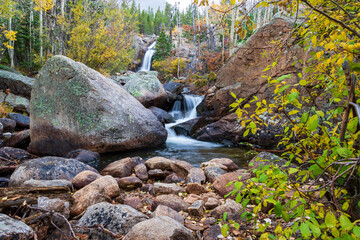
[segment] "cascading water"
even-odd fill
[[[177,135],[172,127],[177,125],[188,121],[193,119],[197,117],[197,113],[196,108],[203,100],[204,96],[200,96],[189,94],[184,94],[183,105],[180,100],[175,102],[172,109],[169,113],[177,121],[174,123],[166,124],[166,128],[168,132],[168,137],[166,142],[167,146],[176,144],[177,145],[183,145],[209,147],[217,147],[222,146],[219,144],[199,141],[186,136],[181,135]]]
[[[151,62],[153,54],[154,56],[155,50],[156,42],[154,42],[148,47],[143,59],[142,67],[139,69],[142,71],[150,71],[151,67]]]

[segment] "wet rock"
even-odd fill
[[[66,180],[37,180],[29,179],[31,180],[27,180],[21,185],[24,187],[68,187],[70,190],[73,189],[73,186],[71,182]]]
[[[251,177],[251,174],[244,169],[241,169],[234,172],[227,173],[216,178],[213,184],[213,186],[216,191],[220,196],[224,196],[234,190],[234,185],[226,186],[229,182],[236,181],[244,181],[244,182]]]
[[[64,217],[69,218],[70,214],[69,203],[70,202],[64,201],[58,198],[52,199],[50,199],[46,197],[39,197],[38,200],[38,208],[41,209],[48,211],[52,211],[57,212],[64,216]]]
[[[29,128],[30,124],[30,119],[29,117],[22,114],[16,113],[9,113],[8,115],[10,119],[13,119],[16,123],[16,128],[22,128],[20,129]]]
[[[179,95],[180,93],[181,95],[184,85],[181,83],[174,82],[170,82],[165,84],[164,85],[164,89],[169,92],[175,94]]]
[[[205,172],[206,177],[208,181],[212,183],[213,182],[214,182],[217,177],[219,177],[224,174],[227,173],[226,171],[218,167],[206,167],[204,172]]]
[[[100,202],[109,201],[113,198],[119,196],[120,190],[118,184],[114,178],[110,176],[105,176],[98,179],[81,189],[76,192],[73,196],[74,201],[71,210],[71,214],[75,216],[80,214],[84,211],[90,206]]]
[[[141,210],[143,206],[143,204],[140,198],[136,197],[129,197],[124,200],[124,204],[130,206],[134,208],[134,209]]]
[[[164,179],[167,175],[163,170],[159,169],[152,169],[154,170],[149,170],[148,172],[149,178],[152,178],[156,180],[160,180]]]
[[[189,183],[186,188],[186,191],[191,194],[199,194],[206,193],[207,191],[205,187],[198,183]]]
[[[150,170],[156,169],[167,170],[165,169],[170,169],[170,166],[173,161],[163,157],[154,157],[145,161],[145,163],[146,167]]]
[[[176,133],[176,134],[181,135],[189,136],[193,136],[195,132],[199,129],[203,127],[208,123],[204,117],[197,117],[199,118],[195,118],[182,123],[180,123],[172,127]]]
[[[17,95],[30,99],[31,91],[32,87],[34,83],[35,79],[31,78],[29,78],[20,74],[15,73],[3,70],[0,70],[0,89],[4,91],[7,89],[10,89],[10,92],[16,95]]]
[[[38,180],[58,180],[62,179],[67,180],[71,182],[74,177],[79,173],[86,170],[88,170],[98,173],[95,169],[77,160],[73,159],[69,159],[57,157],[43,157],[29,160],[24,163],[20,164],[18,168],[14,172],[11,176],[9,185],[13,187],[21,186],[24,182],[31,179]]]
[[[252,169],[258,168],[261,165],[277,165],[277,166],[281,167],[286,164],[286,160],[274,154],[267,152],[261,152],[252,159],[249,163],[249,167]]]
[[[129,233],[125,236],[124,240],[134,240],[144,239],[179,240],[194,240],[194,238],[191,231],[172,218],[165,216],[160,216],[144,221],[135,225]]]
[[[178,176],[178,175],[175,174],[177,173],[173,173],[169,175],[164,179],[165,184],[166,183],[174,183],[183,182],[184,180],[183,178]]]
[[[194,168],[191,164],[185,161],[178,160],[174,160],[170,165],[171,169],[179,176],[185,179],[188,175],[191,169]]]
[[[157,107],[152,106],[149,108],[161,123],[165,124],[166,123],[174,123],[175,121],[175,120],[169,113],[164,110]]]
[[[136,224],[147,219],[148,217],[142,213],[127,205],[123,205],[119,204],[116,205],[104,202],[98,203],[89,207],[84,214],[80,219],[77,225],[81,227],[93,226],[98,225],[105,227],[111,231],[116,234],[123,235],[127,234],[132,228]],[[113,237],[99,230],[93,229],[91,232],[92,239],[111,240],[115,239]]]
[[[72,183],[75,189],[80,189],[86,186],[97,179],[101,177],[101,175],[92,171],[82,171],[73,178]]]
[[[136,165],[134,168],[135,175],[140,179],[144,181],[148,180],[149,176],[148,175],[147,169],[145,165],[146,164],[141,163],[141,164]]]
[[[182,215],[181,215],[176,211],[171,208],[168,207],[164,205],[158,205],[156,209],[153,213],[153,217],[162,216],[167,216],[177,221],[182,224],[184,224],[184,219]]]
[[[217,219],[221,219],[223,218],[223,214],[226,212],[228,213],[227,218],[229,220],[239,220],[240,218],[241,205],[237,203],[233,200],[229,199],[227,199],[225,203],[226,204],[221,205],[210,211],[210,215],[215,218]]]
[[[10,180],[9,179],[4,177],[0,177],[0,187],[8,187],[9,182]]]
[[[160,195],[155,198],[153,203],[151,207],[153,211],[157,208],[158,205],[164,205],[169,207],[178,212],[181,211],[187,211],[189,205],[185,202],[179,197],[175,195],[170,194],[168,195]]]
[[[31,143],[28,150],[35,154],[49,154],[63,156],[74,149],[85,149],[101,153],[127,150],[158,146],[166,142],[167,132],[151,111],[147,109],[126,91],[111,80],[92,69],[79,62],[74,61],[64,56],[54,56],[46,62],[39,73],[33,88],[31,100]]]
[[[119,187],[126,190],[130,190],[138,188],[142,186],[142,182],[139,178],[130,176],[128,177],[124,177],[119,179],[118,182]]]
[[[89,163],[98,162],[100,159],[100,154],[95,152],[83,149],[78,149],[68,153],[66,156],[68,158],[72,158],[84,163],[89,164]]]
[[[223,165],[226,166],[228,171],[233,171],[238,169],[238,166],[233,162],[234,161],[228,158],[215,158],[211,160],[210,159],[209,163],[218,163]]]
[[[11,132],[11,133],[15,131],[16,123],[16,121],[12,119],[8,118],[0,118],[0,122],[3,126],[3,132]]]
[[[194,168],[190,169],[189,173],[186,179],[186,182],[189,183],[198,183],[200,184],[205,183],[206,179],[206,178],[205,174],[203,170],[199,168]]]
[[[16,220],[4,214],[0,213],[0,239],[5,240],[16,240],[14,239],[21,240],[28,240],[33,239],[34,235],[34,232],[31,227],[30,227],[21,221],[20,220]]]
[[[205,230],[203,234],[203,239],[206,240],[218,240],[223,238],[221,231],[221,230],[220,226],[216,224],[217,225],[214,225]]]
[[[155,195],[169,194],[173,194],[177,195],[178,193],[185,192],[185,189],[175,184],[171,183],[154,183],[154,191]]]
[[[191,216],[201,216],[205,213],[205,209],[203,200],[199,200],[195,202],[189,206],[188,211]]]
[[[163,86],[159,80],[155,75],[150,72],[138,72],[127,76],[131,79],[124,85],[124,89],[128,92],[146,107],[155,106],[161,108],[165,104],[166,98],[166,92]]]
[[[130,176],[133,170],[136,165],[142,163],[142,159],[139,157],[135,157],[131,158],[129,157],[113,162],[107,166],[101,171],[101,175],[110,175],[114,177],[120,178]]]
[[[214,198],[208,198],[205,204],[205,208],[208,210],[211,210],[215,208],[220,205],[220,201],[218,199]]]
[[[5,141],[4,145],[9,147],[20,148],[26,149],[29,145],[31,141],[30,136],[30,130],[28,129],[15,133],[17,134],[13,134],[10,138]]]

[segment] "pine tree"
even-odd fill
[[[154,60],[162,60],[169,56],[171,56],[172,46],[170,42],[169,44],[169,40],[165,33],[162,31],[163,32],[160,32],[158,40],[157,38],[156,48],[155,46],[156,51],[153,57]]]

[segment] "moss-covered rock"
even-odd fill
[[[33,88],[30,106],[31,110],[31,138],[30,151],[37,154],[58,155],[62,156],[72,150],[80,148],[100,152],[121,151],[131,149],[154,146],[162,144],[166,141],[167,133],[161,124],[151,112],[143,107],[137,100],[116,84],[96,71],[80,63],[63,56],[55,56],[46,62],[41,70]]]

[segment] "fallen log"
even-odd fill
[[[21,205],[25,201],[29,204],[36,204],[38,197],[58,198],[62,200],[68,201],[72,201],[71,191],[68,187],[62,186],[58,186],[54,187],[20,187],[4,188],[0,188],[0,207],[7,207],[16,205],[17,206]]]

